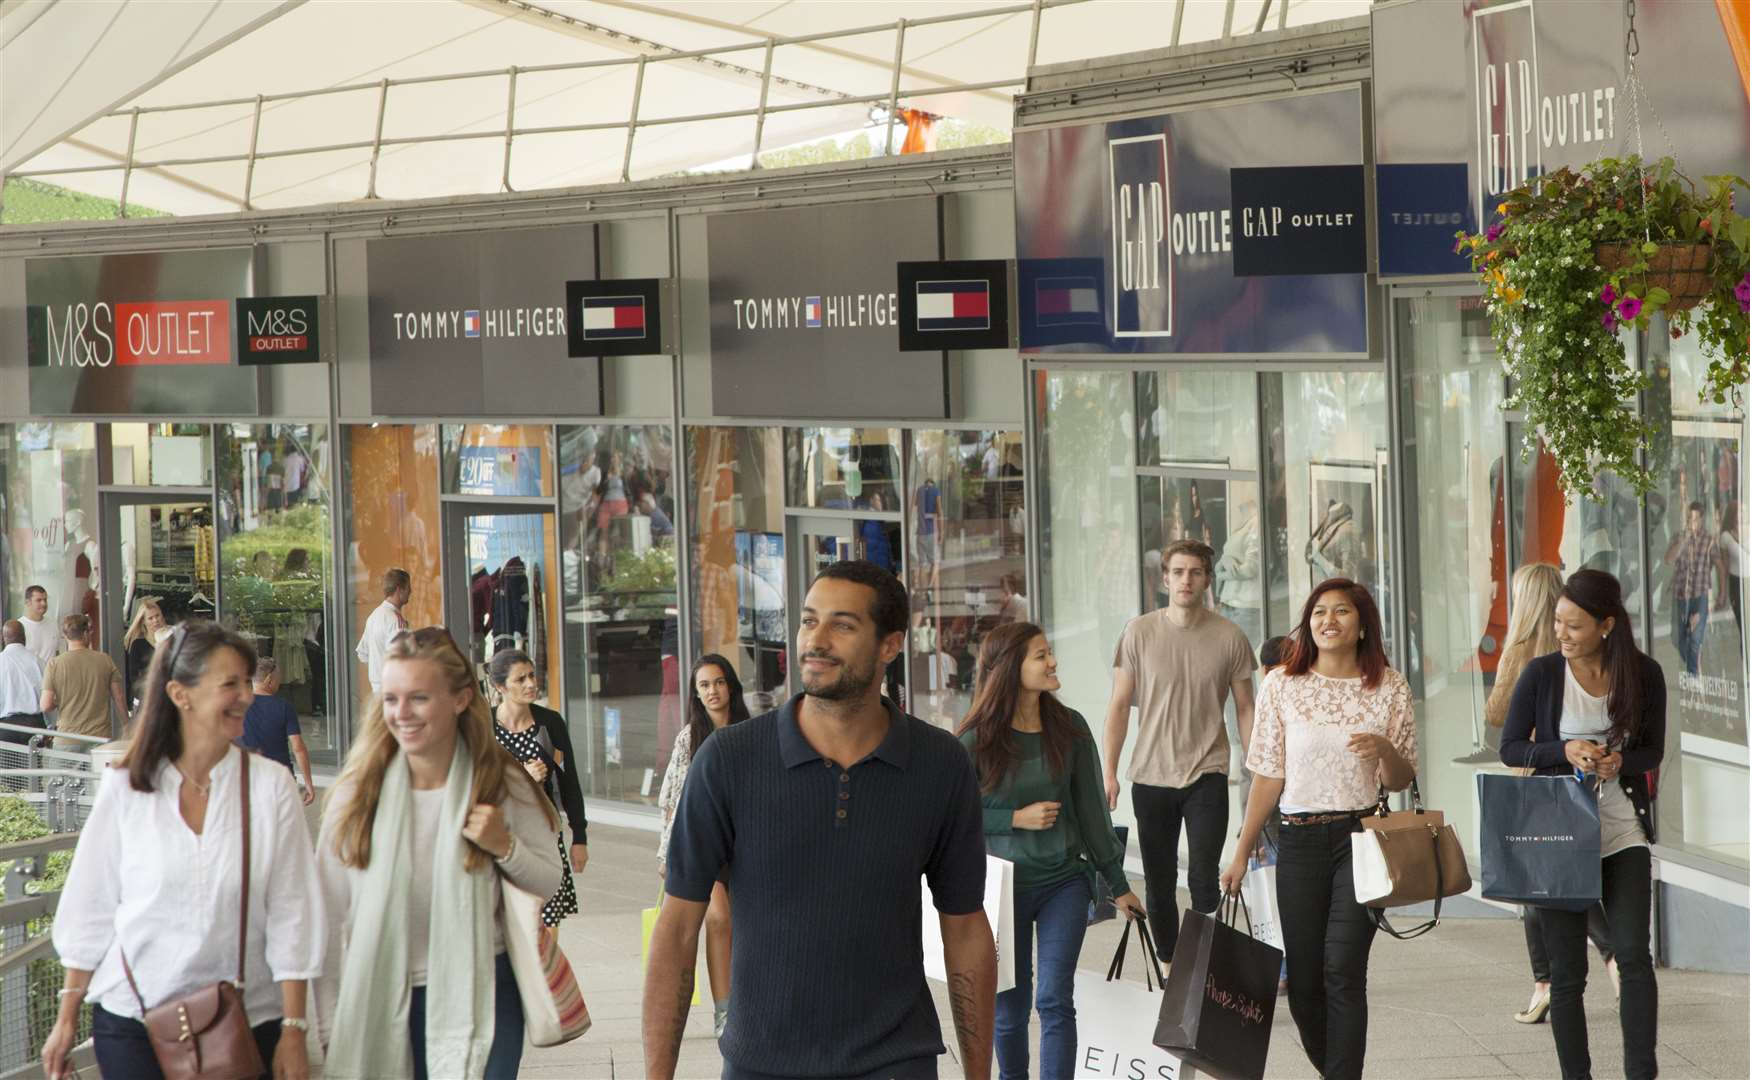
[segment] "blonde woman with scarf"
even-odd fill
[[[503,942],[500,875],[537,896],[550,897],[561,885],[555,815],[528,775],[496,742],[491,710],[476,692],[470,666],[446,630],[434,627],[398,636],[387,649],[380,693],[371,700],[360,734],[327,806],[316,859],[327,912],[329,953],[315,992],[317,1031],[326,1050],[326,1080],[509,1080],[516,1076],[524,1041],[523,1011]]]

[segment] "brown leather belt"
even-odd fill
[[[1285,813],[1280,815],[1281,824],[1293,826],[1308,825],[1318,825],[1350,821],[1372,816],[1377,812],[1376,806],[1363,809],[1337,812]]]

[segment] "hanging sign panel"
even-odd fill
[[[1009,264],[1004,260],[963,260],[939,262],[900,262],[897,267],[898,331],[901,351],[1004,349],[1011,347],[1008,300]]]
[[[319,298],[314,296],[239,298],[236,306],[237,362],[244,365],[315,363],[321,361],[319,334]]]
[[[620,355],[651,355],[664,353],[661,295],[664,283],[662,279],[611,279],[572,281],[566,282],[566,303],[569,355],[573,357]]]
[[[1096,123],[1015,133],[1018,305],[1022,351],[1195,355],[1295,353],[1364,355],[1368,352],[1365,247],[1362,112],[1358,87]]]

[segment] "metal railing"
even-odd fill
[[[619,179],[629,183],[636,134],[644,127],[740,119],[754,120],[748,168],[758,168],[767,116],[854,105],[869,105],[871,122],[885,122],[884,153],[891,155],[900,102],[918,97],[1022,88],[1037,59],[1041,24],[1045,11],[1084,4],[1090,0],[1042,0],[801,35],[767,35],[742,43],[682,51],[519,0],[497,0],[518,14],[538,17],[637,51],[634,56],[398,78],[247,97],[118,109],[102,118],[128,120],[127,148],[123,160],[101,164],[11,171],[0,175],[0,199],[7,179],[122,172],[118,217],[127,217],[129,184],[135,170],[245,163],[241,208],[253,209],[255,164],[263,160],[369,150],[368,175],[363,198],[376,199],[378,168],[384,148],[489,139],[504,140],[500,190],[510,193],[513,147],[516,137],[622,131],[625,136]],[[936,82],[929,86],[903,87],[907,30],[942,24],[1006,18],[1026,14],[1031,20],[1025,63],[1013,77],[973,82]],[[633,85],[629,115],[623,120],[518,127],[515,121],[520,76],[632,68]],[[507,109],[502,129],[384,136],[390,90],[441,83],[505,79]],[[773,58],[776,48],[809,45],[882,33],[895,35],[889,85],[886,93],[852,95],[773,73]],[[259,147],[263,109],[273,104],[375,90],[376,96],[374,135],[368,139],[268,150]],[[650,65],[690,63],[759,80],[758,102],[752,107],[661,117],[641,117],[644,78]],[[141,160],[136,155],[140,116],[251,107],[247,149],[225,154]],[[1278,28],[1287,26],[1289,0],[1265,0],[1251,31],[1261,32],[1274,12]],[[819,96],[820,100],[770,104],[772,84]],[[1171,46],[1180,45],[1186,5],[1197,0],[1175,0]],[[1233,38],[1236,0],[1225,0],[1221,40]],[[723,57],[760,52],[759,68],[735,64]],[[873,65],[879,60],[846,52],[846,57]]]

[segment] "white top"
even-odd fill
[[[1564,693],[1559,732],[1563,740],[1582,739],[1602,744],[1608,743],[1611,724],[1608,712],[1609,695],[1594,696],[1585,691],[1574,675],[1571,666],[1564,664]],[[1618,780],[1598,783],[1599,809],[1601,832],[1601,857],[1607,857],[1632,848],[1647,846],[1634,806]]]
[[[368,676],[373,692],[380,690],[384,662],[388,646],[392,638],[408,625],[395,605],[385,598],[368,618],[355,651],[356,658],[367,666]]]
[[[36,714],[39,710],[42,685],[43,668],[37,657],[22,644],[8,644],[0,653],[0,718],[16,714]]]
[[[438,842],[438,824],[443,812],[446,789],[413,790],[411,858],[411,875],[407,886],[414,901],[409,907],[408,958],[412,986],[425,986],[427,978],[431,906],[429,902],[435,849]],[[494,953],[503,950],[502,929],[494,924]]]
[[[106,769],[95,804],[80,838],[53,925],[53,942],[64,966],[94,972],[87,998],[118,1016],[140,1019],[141,1010],[122,968],[119,946],[125,950],[146,1005],[153,1007],[219,981],[236,979],[241,876],[240,815],[236,787],[240,760],[250,762],[251,882],[244,998],[247,1014],[255,1024],[283,1017],[281,981],[312,979],[321,971],[323,919],[308,828],[291,773],[265,757],[241,752],[230,754],[212,770],[209,804],[202,834],[192,833],[178,811],[182,776],[169,762],[159,770],[152,793],[133,790],[125,768]]]
[[[1727,569],[1731,575],[1739,577],[1750,576],[1750,558],[1741,544],[1727,531],[1722,531],[1719,535],[1719,543],[1726,555]]]
[[[657,860],[658,870],[666,868],[666,858],[672,831],[673,821],[690,767],[691,751],[691,734],[689,726],[684,725],[677,734],[659,792],[659,807],[662,817]]]
[[[34,621],[26,616],[20,616],[20,620],[25,633],[25,647],[37,657],[44,668],[61,650],[62,638],[54,622],[49,619]]]
[[[1279,668],[1265,677],[1256,699],[1252,744],[1245,764],[1257,775],[1285,780],[1279,808],[1284,812],[1335,812],[1364,809],[1376,803],[1379,785],[1376,767],[1361,760],[1347,745],[1350,736],[1363,732],[1385,736],[1414,770],[1417,763],[1417,745],[1410,691],[1403,674],[1387,668],[1378,687],[1368,691],[1360,678],[1329,678],[1314,671],[1292,677]]]

